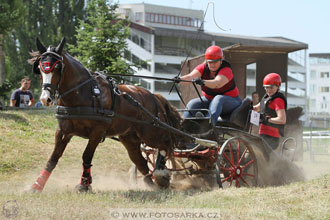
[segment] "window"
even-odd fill
[[[187,24],[188,26],[192,26],[192,19],[191,18],[187,18]]]
[[[140,59],[136,56],[133,54],[132,55],[132,61],[134,64],[138,64],[140,61]]]
[[[170,90],[172,86],[172,82],[171,82],[155,81],[155,90],[158,91],[168,91]]]
[[[146,22],[150,22],[151,20],[151,14],[150,13],[146,13],[145,16],[145,20]]]
[[[139,36],[135,34],[132,36],[132,40],[134,43],[139,45]]]
[[[135,13],[135,21],[137,22],[142,21],[143,12],[142,14],[142,12],[139,12]]]
[[[158,23],[159,21],[159,15],[157,14],[155,14],[155,22]]]
[[[151,86],[152,85],[148,82],[144,80],[141,80],[140,82],[142,87],[147,89],[150,90]]]
[[[320,92],[329,92],[329,87],[320,87]]]
[[[321,78],[329,78],[329,72],[321,72]]]
[[[179,17],[179,25],[182,25],[182,17]]]
[[[187,26],[187,18],[185,17],[183,17],[183,25]]]

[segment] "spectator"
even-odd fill
[[[252,93],[252,97],[253,105],[257,105],[259,102],[259,95],[256,91]]]
[[[25,108],[28,107],[33,107],[35,101],[32,93],[29,89],[31,84],[31,79],[30,81],[29,77],[24,77],[21,81],[21,86],[20,88],[15,90],[11,95],[10,102],[10,106],[13,107]]]

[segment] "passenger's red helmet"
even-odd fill
[[[205,60],[208,62],[215,62],[221,60],[223,57],[223,53],[222,49],[218,46],[211,46],[207,48],[205,54]]]
[[[281,84],[281,78],[279,74],[275,73],[271,73],[267,74],[264,78],[263,82],[263,86],[266,87],[270,86],[275,85],[279,87]]]

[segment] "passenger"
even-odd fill
[[[199,109],[208,108],[211,114],[211,118],[213,125],[215,125],[220,115],[224,114],[228,115],[243,103],[239,95],[239,91],[236,86],[231,66],[224,58],[222,49],[218,46],[210,46],[205,53],[205,62],[199,65],[190,73],[181,77],[176,77],[174,81],[179,82],[179,79],[192,81],[201,86],[203,95],[202,98],[203,102],[198,98],[190,100],[187,106],[188,109]],[[195,116],[196,112],[189,111],[185,111],[183,115],[184,118]]]
[[[270,73],[264,77],[263,83],[266,93],[258,104],[252,107],[254,110],[260,112],[260,121],[259,134],[269,145],[273,150],[276,150],[279,144],[280,136],[284,136],[284,126],[286,123],[286,116],[287,102],[285,96],[280,92],[281,78],[279,74],[275,73]]]
[[[252,99],[253,105],[257,105],[259,102],[259,95],[256,91],[252,93]]]

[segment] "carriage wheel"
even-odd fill
[[[284,158],[285,157],[292,162],[294,160],[297,147],[297,145],[296,140],[292,137],[288,137],[282,142],[281,149],[281,154]]]
[[[257,161],[254,153],[251,147],[242,138],[236,137],[232,137],[226,141],[221,147],[217,160],[216,165],[216,177],[219,187],[226,186],[224,187],[230,186],[229,187],[233,186],[237,187],[244,186],[257,186],[257,173],[258,175]]]

